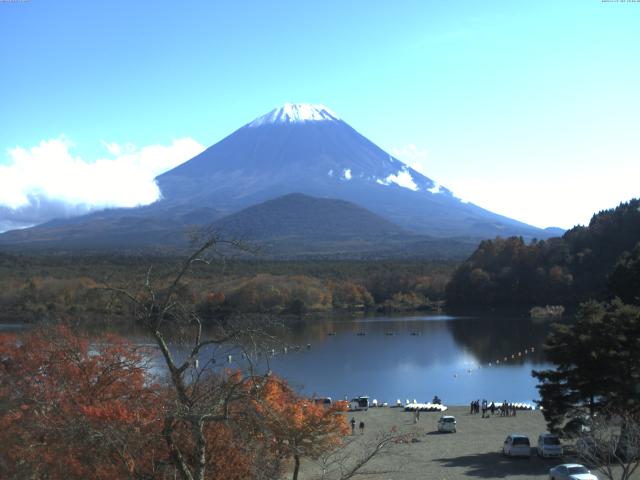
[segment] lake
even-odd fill
[[[365,395],[383,402],[395,403],[396,399],[428,402],[437,394],[447,405],[466,405],[473,399],[486,399],[490,401],[529,402],[539,398],[530,370],[549,368],[541,351],[550,323],[534,321],[526,317],[497,315],[460,317],[437,314],[419,315],[380,315],[357,318],[333,318],[298,321],[292,324],[283,341],[290,346],[285,355],[282,349],[261,366],[263,370],[269,368],[308,395],[328,396],[337,399]],[[120,329],[120,334],[139,344],[149,343],[145,336]],[[234,355],[232,365],[242,361],[240,355]],[[178,357],[180,348],[175,346]],[[160,368],[162,359],[157,359]]]
[[[443,315],[417,315],[413,316],[381,316],[295,324],[291,336],[293,343],[302,346],[301,350],[277,355],[269,361],[271,369],[307,393],[340,398],[364,395],[391,403],[400,398],[403,402],[407,399],[428,402],[437,394],[447,404],[466,405],[473,399],[518,402],[531,402],[539,397],[531,370],[549,368],[542,354],[542,346],[550,324],[523,317],[489,316],[481,317],[458,317]]]

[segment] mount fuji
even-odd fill
[[[191,160],[156,178],[164,199],[157,204],[161,208],[195,205],[213,206],[223,215],[272,198],[295,192],[323,198],[333,198],[351,201],[411,231],[439,237],[492,237],[499,235],[547,236],[541,229],[495,214],[470,203],[464,203],[448,190],[387,153],[356,131],[324,105],[286,104],[244,126]]]
[[[402,243],[398,239],[406,234],[412,240],[404,245],[415,245],[418,237],[442,244],[442,239],[456,237],[465,241],[512,235],[546,238],[552,233],[491,212],[473,204],[463,202],[450,191],[387,153],[359,133],[326,106],[312,104],[286,104],[248,123],[192,159],[156,178],[163,198],[146,207],[108,210],[70,219],[56,220],[32,228],[0,235],[0,245],[55,247],[62,245],[85,248],[166,246],[180,244],[179,233],[194,225],[214,224],[220,228],[233,224],[233,232],[238,234],[269,231],[269,238],[277,242],[278,230],[289,238],[310,239],[309,226],[315,222],[333,225],[334,231],[321,233],[325,238],[332,233],[344,241],[355,232],[340,229],[349,224],[367,224],[367,231],[376,231],[377,243],[385,243],[383,231],[388,231],[398,249]],[[286,200],[260,208],[254,208],[244,216],[241,211],[280,197]],[[300,215],[285,215],[290,224],[282,225],[282,216],[287,207]],[[327,217],[344,215],[343,221],[327,222]],[[302,198],[309,209],[304,211],[298,207]],[[264,229],[266,224],[279,225],[277,229]],[[323,201],[310,201],[309,196]]]

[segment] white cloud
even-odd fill
[[[637,181],[637,176],[631,175],[627,177],[621,176],[616,172],[602,171],[591,173],[576,173],[570,181],[563,177],[557,177],[551,174],[532,174],[515,179],[509,178],[486,178],[469,176],[453,178],[446,180],[457,196],[489,210],[542,228],[552,226],[570,228],[578,224],[587,225],[593,214],[604,209],[614,208],[621,202],[639,196],[640,192]]]
[[[390,150],[392,155],[400,160],[415,170],[424,175],[429,177],[427,161],[428,157],[428,151],[413,144],[409,144],[399,147],[392,147]]]
[[[385,179],[378,179],[376,182],[383,185],[389,185],[393,183],[404,188],[411,189],[409,190],[417,191],[418,187],[410,173],[404,166],[402,169],[397,172],[397,174],[392,174],[388,175]]]
[[[137,148],[133,144],[102,143],[113,158],[101,158],[91,162],[72,154],[74,144],[65,138],[42,140],[39,145],[28,148],[18,147],[8,150],[9,161],[7,165],[0,165],[0,207],[27,212],[32,216],[41,203],[54,202],[63,204],[74,210],[80,207],[85,210],[109,207],[132,207],[152,203],[160,197],[160,191],[154,180],[156,176],[188,160],[204,150],[203,146],[191,138],[176,139],[169,145],[153,145]]]
[[[442,189],[441,191],[441,186],[436,182],[434,182],[434,184],[432,188],[426,189],[431,193],[436,194],[443,193]]]
[[[343,172],[343,179],[348,180],[350,180],[352,177],[351,169],[345,169]]]

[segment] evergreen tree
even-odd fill
[[[609,307],[593,301],[582,304],[574,325],[556,324],[545,345],[547,359],[555,365],[555,369],[531,372],[540,382],[538,386],[541,397],[540,405],[550,430],[569,434],[575,431],[587,415],[592,417],[596,412],[605,409],[635,413],[640,411],[640,307],[627,305],[616,299]]]
[[[609,278],[609,287],[611,291],[625,302],[640,305],[640,242],[638,242],[632,252],[624,252]]]

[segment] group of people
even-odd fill
[[[500,416],[516,416],[516,409],[517,411],[515,404],[511,404],[504,400],[502,404],[499,408],[500,412]]]
[[[355,430],[356,422],[355,417],[352,417],[350,421],[350,422],[352,433],[353,436],[355,434]],[[365,426],[364,421],[360,421],[359,424],[359,428],[360,434],[363,434],[364,432],[364,428]]]
[[[482,412],[482,418],[488,418],[494,415],[498,411],[499,416],[516,416],[516,408],[515,404],[510,404],[505,400],[500,405],[496,405],[495,402],[488,403],[486,399],[482,400],[478,399],[472,401],[470,405],[470,414],[476,414]]]

